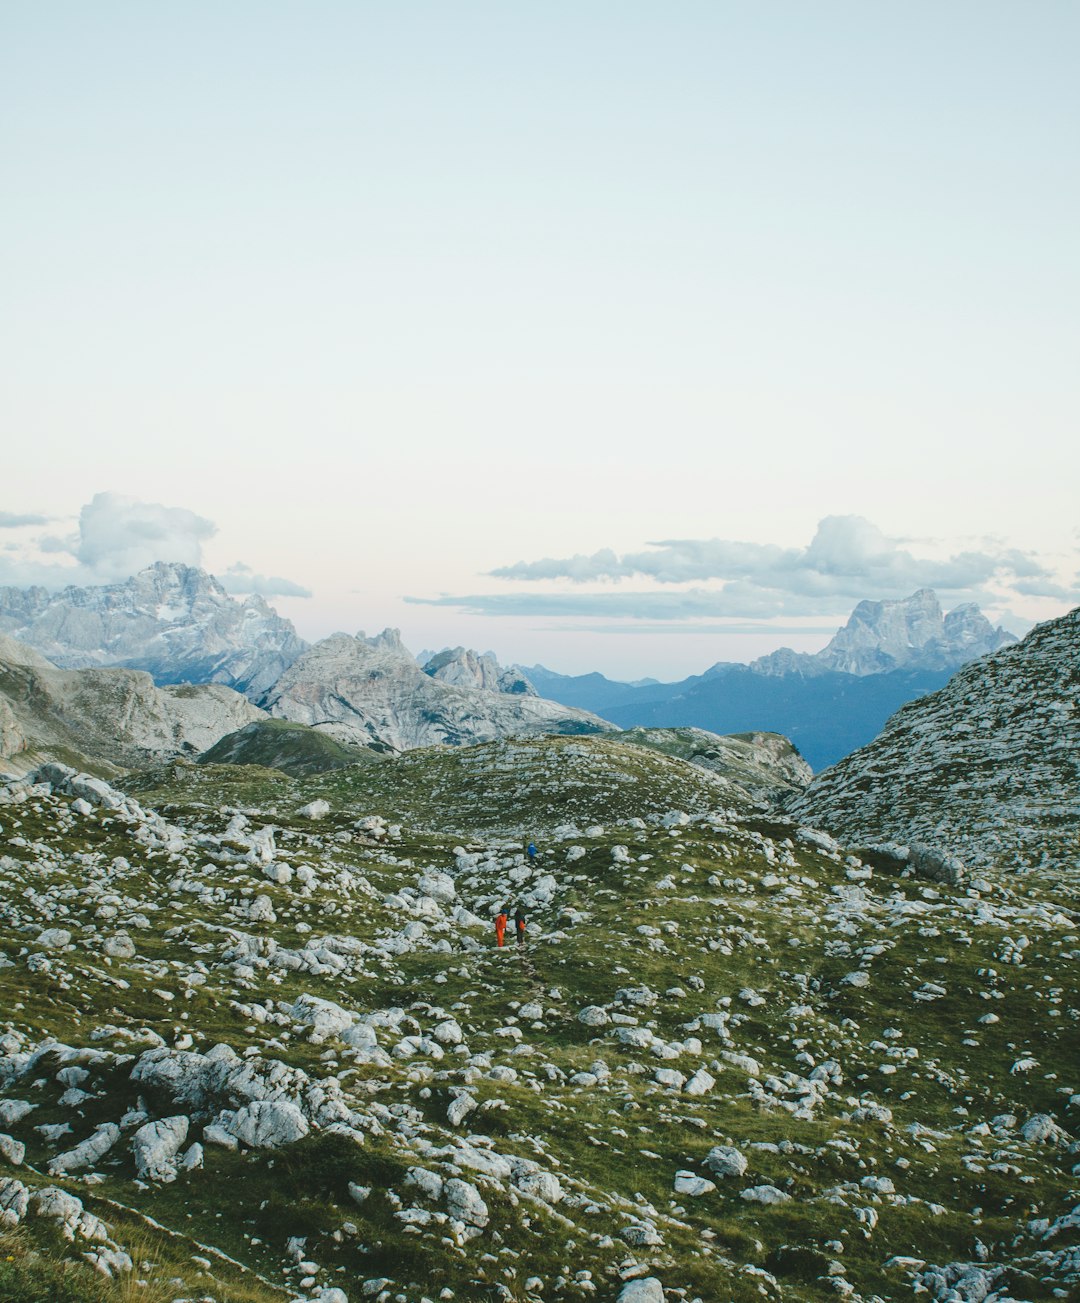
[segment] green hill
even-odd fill
[[[617,1300],[634,1280],[660,1281],[666,1300],[898,1300],[920,1288],[936,1299],[977,1270],[999,1298],[1067,1298],[1076,1274],[1077,961],[1080,954],[1074,878],[978,879],[952,888],[870,868],[814,833],[764,815],[726,781],[682,759],[611,738],[559,738],[421,753],[300,778],[259,766],[166,766],[123,795],[53,772],[54,790],[17,784],[0,793],[0,1128],[0,1208],[25,1208],[0,1238],[0,1299],[408,1300]],[[490,919],[507,902],[525,910],[526,944],[496,949]],[[105,1227],[73,1213],[48,1187],[77,1198]],[[89,1252],[114,1273],[110,1282],[86,1262]]]
[[[325,734],[308,726],[274,718],[266,718],[252,723],[222,738],[198,758],[198,764],[255,765],[277,769],[289,775],[300,777],[357,764],[389,749],[372,750],[346,746]]]

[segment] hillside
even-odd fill
[[[810,767],[787,738],[771,733],[748,733],[720,736],[701,729],[638,729],[624,731],[620,740],[652,748],[688,761],[737,783],[752,795],[767,804],[773,804],[780,798],[804,790],[813,776]]]
[[[119,767],[140,766],[183,754],[193,758],[224,735],[265,715],[240,695],[220,684],[155,686],[148,673],[116,669],[60,670],[32,650],[0,634],[0,773],[22,774],[52,757],[111,774]]]
[[[1022,640],[964,668],[941,690],[904,707],[891,718],[879,737],[823,774],[790,805],[793,816],[810,819],[850,841],[933,841],[972,865],[1023,868],[1048,865],[1064,871],[1077,868],[1080,830],[1080,607],[1064,617],[1038,626]]]
[[[1080,1276],[1076,1176],[1077,874],[988,877],[950,888],[873,869],[812,830],[764,817],[720,779],[680,758],[606,737],[526,740],[412,754],[303,779],[256,767],[167,765],[126,796],[57,768],[0,792],[0,1131],[0,1296],[27,1301],[109,1299],[363,1302],[446,1300],[794,1301],[1067,1297]],[[526,910],[526,945],[495,949],[489,920],[507,902]],[[535,865],[521,851],[531,836],[541,851]]]
[[[301,777],[359,763],[377,754],[370,748],[364,749],[344,746],[325,734],[306,726],[278,719],[261,718],[222,738],[198,757],[198,763],[204,765],[253,765],[277,769],[292,776]]]

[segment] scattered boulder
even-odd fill
[[[187,1138],[190,1119],[182,1114],[144,1124],[132,1136],[132,1149],[137,1172],[140,1178],[160,1183],[169,1183],[176,1180],[178,1170],[177,1154]]]

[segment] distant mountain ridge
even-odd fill
[[[1005,629],[993,627],[974,604],[962,605],[945,615],[933,590],[923,589],[902,600],[860,603],[822,652],[807,655],[784,647],[747,665],[719,662],[703,673],[677,682],[631,685],[610,680],[599,674],[561,676],[541,666],[519,667],[542,695],[573,706],[595,711],[623,727],[698,727],[721,735],[755,730],[776,732],[790,738],[817,771],[871,740],[894,711],[908,701],[941,687],[960,665],[1016,641]]]
[[[891,717],[879,736],[822,774],[788,806],[791,816],[809,821],[848,841],[933,842],[975,866],[1076,868],[1080,817],[1080,611],[1079,607],[1063,617],[1037,626],[1021,641],[965,666],[939,691],[906,705]]]
[[[229,595],[215,578],[199,568],[177,563],[158,562],[121,583],[88,587],[70,586],[55,594],[41,588],[0,587],[0,632],[40,652],[57,667],[70,669],[106,666],[146,670],[159,685],[185,682],[226,684],[256,701],[307,647],[290,621],[280,616],[257,594],[240,601]]]
[[[761,674],[819,674],[831,671],[863,676],[901,669],[949,670],[1018,640],[1001,626],[995,629],[974,603],[963,604],[944,614],[936,594],[930,589],[920,589],[906,599],[859,602],[846,623],[820,652],[806,655],[785,647],[752,662],[750,668]]]

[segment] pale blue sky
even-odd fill
[[[314,591],[281,604],[308,635],[398,623],[413,646],[465,641],[518,660],[644,674],[755,654],[782,639],[702,629],[699,604],[660,626],[623,639],[610,596],[658,588],[630,577],[593,584],[487,578],[492,569],[676,539],[806,548],[824,517],[865,517],[916,559],[1032,552],[1053,579],[1016,581],[1016,567],[971,594],[1029,620],[1065,608],[1077,583],[1077,408],[1079,7],[1072,3],[401,3],[42,3],[0,14],[4,391],[0,400],[8,463],[0,511],[60,518],[43,557],[33,527],[6,529],[0,581],[25,577],[27,564],[76,564],[61,549],[82,506],[106,490],[194,512],[218,526],[200,555],[215,570],[240,562]],[[514,595],[513,616],[403,602],[403,598]],[[570,592],[579,606],[596,589],[606,601],[571,618],[527,614],[528,599]],[[852,603],[824,599],[807,620],[824,629]]]

